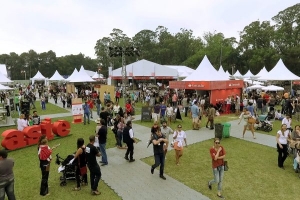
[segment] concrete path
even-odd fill
[[[165,181],[158,177],[159,171],[155,171],[154,176],[150,172],[150,166],[141,161],[140,159],[151,156],[153,156],[153,151],[152,147],[146,148],[148,140],[150,136],[150,128],[142,126],[137,124],[133,124],[134,133],[137,138],[141,140],[138,144],[135,145],[134,157],[137,161],[133,163],[126,162],[124,158],[125,150],[121,150],[116,148],[112,148],[107,150],[109,165],[101,168],[103,174],[102,178],[106,184],[110,186],[115,192],[125,200],[136,199],[183,199],[181,198],[190,199],[201,199],[205,200],[209,198],[166,175],[167,180]],[[187,135],[187,140],[189,145],[195,143],[214,138],[214,131],[203,128],[199,131],[190,130],[186,131]],[[265,134],[256,133],[256,139],[252,139],[252,135],[249,130],[245,136],[244,140],[264,145],[271,147],[275,147],[276,141],[274,136],[265,135]],[[238,124],[238,120],[236,120],[231,122],[231,137],[241,138],[243,126]],[[128,177],[132,177],[129,182],[124,183],[123,179],[127,181]]]
[[[189,199],[208,200],[209,198],[183,184],[180,182],[165,174],[167,180],[163,180],[159,178],[159,172],[157,168],[152,176],[150,172],[150,166],[141,161],[140,159],[151,156],[153,156],[153,147],[146,148],[150,135],[150,128],[142,126],[137,124],[133,124],[134,133],[136,138],[137,138],[141,141],[134,146],[134,157],[136,161],[132,163],[127,162],[124,158],[125,150],[114,148],[107,149],[108,160],[109,164],[107,166],[101,167],[103,181],[115,191],[123,200],[138,200],[143,199],[147,200],[160,199],[171,199],[176,200]],[[214,131],[203,128],[199,131],[190,130],[186,131],[188,144],[192,144],[214,138]],[[276,143],[275,137],[273,136],[257,133],[256,134],[257,139],[253,139],[250,131],[247,131],[244,140],[268,146],[274,148]],[[231,125],[230,137],[241,138],[242,134],[243,125],[238,125],[238,120],[230,121]],[[56,114],[62,116],[71,116],[71,113],[64,113],[62,114]],[[140,115],[135,116],[135,120],[140,120]],[[59,101],[56,105],[62,107],[62,105]],[[48,115],[48,117],[55,117],[56,115]]]

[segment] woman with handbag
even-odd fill
[[[81,188],[81,184],[84,186],[88,184],[87,179],[87,173],[86,158],[85,147],[83,138],[78,138],[77,143],[77,148],[78,148],[74,158],[74,162],[76,166],[76,179],[77,185],[74,189],[73,187],[73,191],[79,191]],[[81,177],[82,179],[82,184],[81,181]]]
[[[242,113],[241,114],[239,118],[240,118],[240,120],[238,124],[240,124],[243,119],[244,122],[244,126],[242,138],[244,138],[245,133],[247,128],[250,128],[248,129],[252,132],[253,138],[253,139],[257,139],[256,138],[254,134],[254,127],[255,119],[248,110],[247,108],[244,108]]]
[[[185,143],[186,148],[187,146],[186,135],[185,131],[182,130],[182,126],[183,125],[179,124],[173,135],[174,147],[175,151],[176,165],[179,165],[179,160],[180,158],[183,154],[183,140]]]
[[[214,141],[214,146],[210,148],[210,153],[212,160],[212,167],[213,171],[214,179],[208,182],[208,187],[211,191],[212,189],[212,184],[217,183],[218,185],[218,189],[217,196],[220,198],[224,199],[224,198],[221,193],[222,189],[222,184],[224,173],[224,160],[226,153],[224,147],[220,145],[220,140],[219,138],[215,138]]]

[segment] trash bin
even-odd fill
[[[215,138],[217,138],[222,139],[223,129],[223,125],[219,123],[215,124]]]
[[[231,125],[230,123],[223,123],[223,137],[225,138],[229,138],[230,137],[230,133]]]

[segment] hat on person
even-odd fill
[[[99,118],[94,121],[98,124],[100,124],[100,118]]]

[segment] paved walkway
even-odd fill
[[[140,159],[151,156],[153,156],[153,147],[146,148],[150,135],[150,128],[142,126],[137,124],[133,124],[134,133],[136,138],[140,140],[139,144],[135,144],[134,157],[137,160],[133,163],[127,162],[124,158],[125,150],[114,148],[107,149],[108,161],[109,162],[108,166],[101,167],[103,181],[115,191],[123,200],[138,200],[143,199],[147,200],[160,199],[171,199],[176,200],[189,199],[208,200],[209,198],[183,184],[180,182],[165,174],[167,180],[163,180],[159,178],[159,171],[156,169],[153,176],[150,172],[150,166],[141,161]],[[199,131],[190,130],[186,131],[187,135],[187,140],[189,145],[195,143],[214,138],[214,131],[203,128]],[[275,137],[273,136],[257,133],[256,134],[257,139],[253,139],[250,131],[247,131],[244,140],[268,146],[274,148],[276,143]],[[231,137],[241,138],[242,134],[243,125],[238,125],[238,120],[236,120],[231,122],[231,129],[230,133]],[[62,116],[71,116],[71,113],[56,114]],[[140,116],[135,116],[135,120],[140,120]],[[47,115],[50,117],[54,117],[54,115]],[[59,102],[58,106],[62,107]]]

